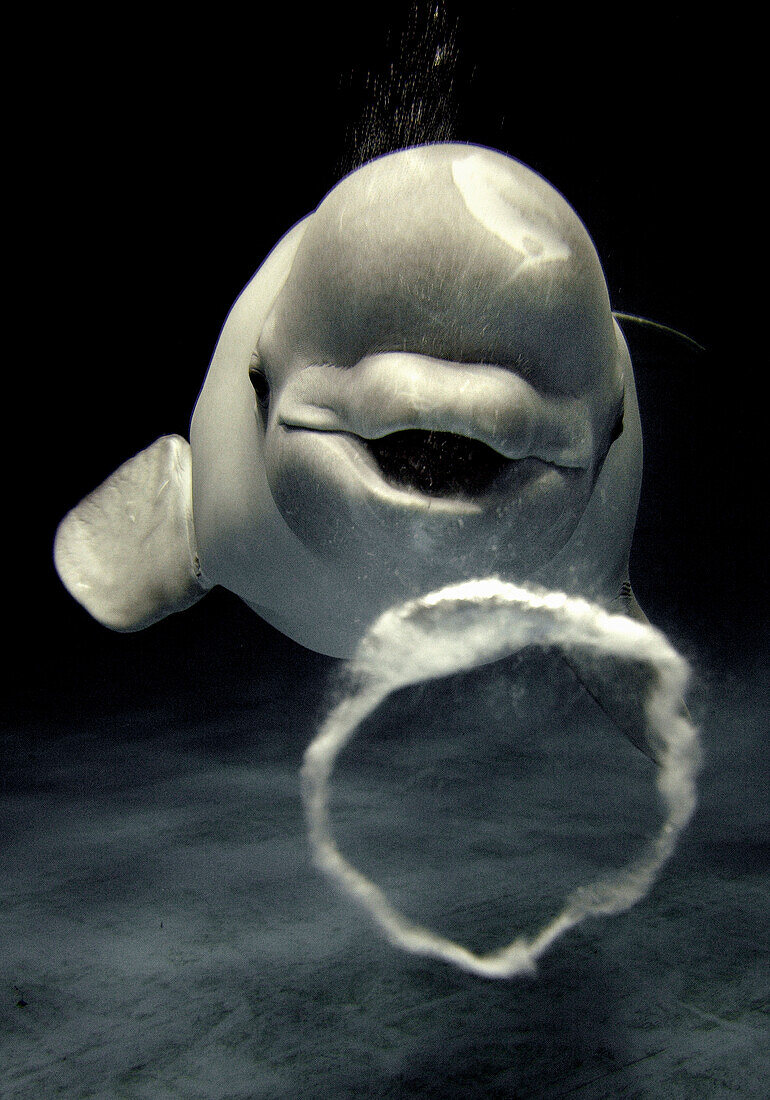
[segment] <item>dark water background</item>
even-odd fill
[[[762,358],[747,335],[763,306],[748,271],[758,238],[744,180],[750,171],[741,80],[725,81],[724,58],[742,53],[746,30],[668,15],[533,14],[509,4],[444,5],[460,51],[424,92],[435,125],[452,126],[455,138],[498,147],[543,173],[574,205],[598,246],[614,306],[685,330],[708,349],[697,357],[675,343],[630,332],[647,452],[631,579],[644,609],[694,664],[691,707],[707,750],[696,820],[652,895],[626,916],[589,925],[555,945],[534,982],[493,984],[397,954],[308,867],[296,774],[301,754],[334,690],[335,663],[298,649],[221,591],[141,635],[115,636],[93,623],[56,581],[49,550],[60,516],[124,460],[167,431],[183,434],[229,305],[280,235],[314,206],[356,156],[356,130],[374,98],[365,74],[387,71],[410,6],[396,3],[383,12],[291,8],[275,12],[272,26],[217,10],[168,21],[135,10],[100,21],[61,11],[18,43],[23,58],[14,198],[7,212],[25,247],[14,262],[16,361],[8,362],[5,558],[7,630],[2,743],[3,908],[0,923],[0,1064],[7,1096],[243,1097],[352,1096],[765,1096],[768,1067],[767,497],[762,422]],[[372,843],[373,859],[406,849],[412,863],[386,869],[435,917],[451,866],[409,840],[415,807],[397,809],[399,792],[383,768],[364,791],[389,842]],[[523,892],[498,889],[502,851],[454,910],[456,930],[504,929]],[[616,787],[605,783],[591,810],[548,863],[558,880],[617,826]],[[551,778],[576,815],[605,753],[599,742],[568,783]],[[464,771],[494,788],[483,752]]]

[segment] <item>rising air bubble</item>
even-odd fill
[[[536,960],[564,933],[588,917],[621,913],[645,896],[694,811],[698,737],[681,703],[689,675],[688,665],[658,629],[610,612],[583,599],[552,592],[536,592],[491,578],[451,586],[387,611],[378,619],[362,641],[350,665],[352,687],[330,712],[306,751],[302,772],[302,786],[311,848],[316,865],[366,910],[392,943],[412,953],[437,958],[484,977],[506,978],[535,971]],[[517,934],[504,948],[480,954],[403,916],[377,885],[348,862],[335,844],[329,818],[329,781],[338,756],[368,716],[394,692],[406,686],[469,670],[533,647],[575,649],[647,665],[653,674],[644,706],[648,740],[655,745],[658,762],[656,781],[663,812],[660,825],[636,859],[571,891],[560,911],[534,935]]]

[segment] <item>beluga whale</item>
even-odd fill
[[[586,228],[564,197],[537,173],[503,152],[453,141],[406,148],[374,159],[344,177],[312,212],[284,235],[237,299],[225,322],[193,413],[189,440],[166,435],[128,461],[61,520],[53,553],[60,580],[93,617],[116,631],[136,631],[189,606],[217,584],[235,593],[261,617],[305,647],[339,658],[350,657],[372,623],[389,607],[443,586],[485,576],[586,597],[610,610],[642,616],[630,586],[628,564],[641,483],[642,439],[630,354],[612,308],[600,260]]]
[[[697,737],[681,701],[688,674],[686,663],[647,622],[630,588],[629,559],[641,486],[642,436],[631,358],[590,234],[566,199],[540,175],[506,154],[477,145],[449,142],[414,146],[379,156],[346,175],[312,212],[284,235],[240,295],[227,316],[192,416],[189,439],[166,435],[129,460],[63,518],[55,537],[54,560],[64,585],[98,621],[118,631],[136,631],[189,606],[217,585],[233,592],[266,621],[308,649],[348,660],[349,682],[306,749],[300,778],[314,862],[371,915],[394,944],[491,978],[527,973],[555,939],[588,916],[622,912],[644,895],[694,810]],[[368,716],[397,690],[522,655],[534,651],[547,722],[561,723],[548,662],[554,654],[635,745],[655,761],[662,824],[631,862],[570,893],[560,911],[536,935],[519,935],[504,948],[480,955],[407,917],[336,848],[330,823],[329,781],[336,759]]]

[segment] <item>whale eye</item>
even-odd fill
[[[261,365],[252,361],[249,370],[249,375],[250,381],[255,391],[258,404],[261,409],[265,410],[269,407],[270,393],[270,386],[265,372]]]

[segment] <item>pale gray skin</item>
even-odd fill
[[[373,618],[393,604],[460,580],[490,575],[587,596],[617,610],[639,613],[628,586],[628,562],[641,480],[641,434],[630,357],[612,311],[601,266],[586,230],[567,202],[542,177],[501,153],[470,145],[439,144],[389,154],[343,178],[313,213],[284,236],[237,300],[224,327],[191,422],[191,448],[178,437],[165,437],[128,463],[65,518],[57,535],[55,558],[62,580],[95,617],[116,629],[132,631],[188,605],[217,583],[236,593],[260,615],[304,646],[338,657],[349,657]],[[438,496],[390,482],[362,442],[405,429],[431,429],[476,438],[512,460],[493,486],[481,495]],[[255,398],[254,376],[270,395],[264,406]]]

